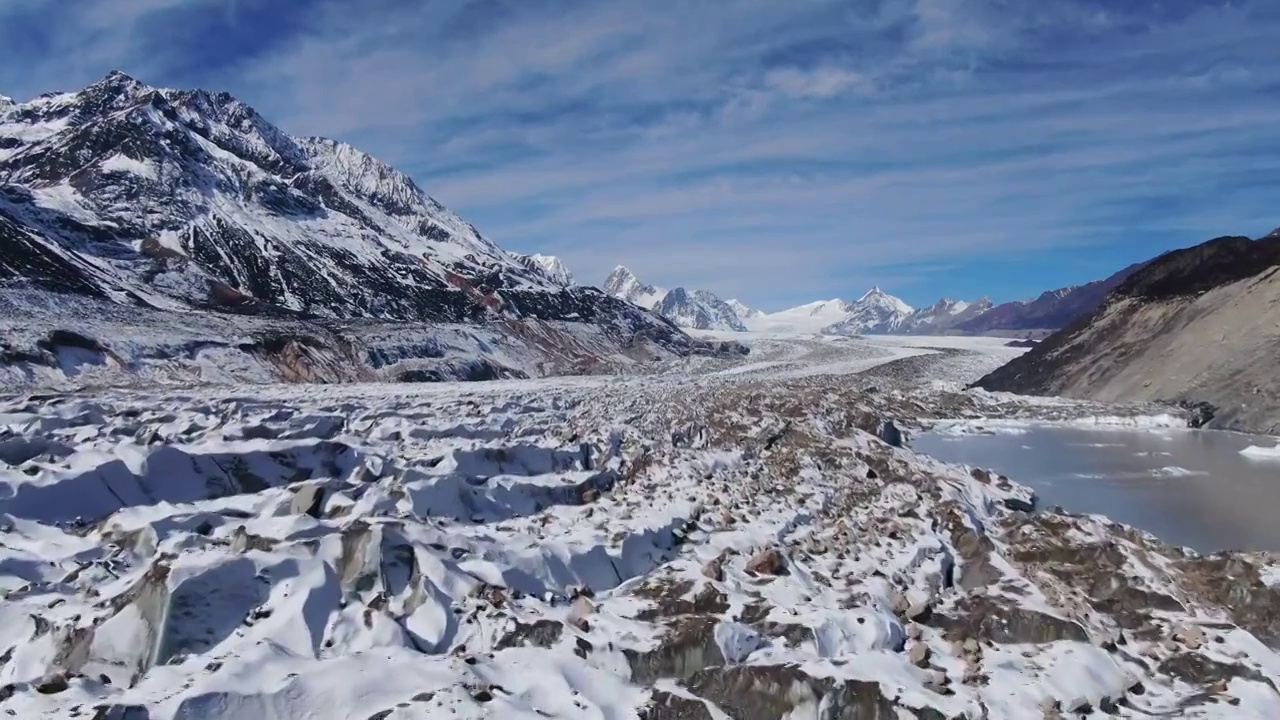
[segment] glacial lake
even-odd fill
[[[1070,512],[1105,515],[1112,519],[1149,532],[1171,544],[1189,547],[1203,553],[1226,549],[1280,550],[1280,461],[1249,458],[1239,452],[1251,446],[1275,447],[1276,438],[1213,431],[1102,429],[1044,426],[1001,430],[996,434],[948,434],[944,431],[917,434],[909,442],[914,450],[946,462],[991,469],[1035,490],[1039,509],[1058,505]]]

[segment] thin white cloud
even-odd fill
[[[835,66],[823,66],[807,70],[794,67],[777,68],[766,73],[764,80],[766,86],[777,91],[790,98],[831,98],[853,89],[868,91],[874,89],[874,82],[865,75],[852,69]]]

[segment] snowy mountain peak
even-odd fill
[[[822,331],[830,334],[849,335],[868,333],[889,333],[896,332],[914,311],[910,305],[875,286],[849,307],[848,312],[842,319],[827,326]]]
[[[602,289],[608,294],[652,310],[665,294],[663,290],[641,282],[635,274],[624,266],[618,265],[606,280]]]
[[[873,286],[873,288],[865,294],[854,305],[854,311],[862,307],[873,307],[890,312],[904,314],[910,314],[914,309],[902,300],[885,292],[879,286]]]
[[[692,329],[745,331],[745,327],[734,310],[718,296],[703,290],[690,291],[682,287],[668,290],[641,282],[628,268],[619,264],[606,280],[603,289],[609,295],[655,311],[678,326]]]
[[[567,267],[558,257],[540,254],[526,255],[512,252],[511,254],[521,263],[532,270],[543,274],[557,284],[566,287],[573,286],[575,282],[572,274]]]
[[[832,298],[834,299],[811,302],[783,312],[789,314],[803,311],[813,317],[827,317],[834,314],[842,315],[852,311],[854,304],[842,299]]]
[[[146,85],[135,78],[120,70],[112,70],[105,75],[102,79],[92,85],[87,89],[114,89],[124,91],[137,91],[149,88]]]
[[[970,307],[970,303],[963,301],[957,301],[950,298],[942,298],[936,303],[928,308],[917,311],[917,313],[928,313],[935,316],[946,315],[955,315],[963,312]]]
[[[745,327],[738,316],[730,306],[713,293],[703,290],[688,291],[681,286],[666,293],[658,304],[656,310],[679,326],[693,329],[746,331]]]
[[[606,279],[603,288],[606,292],[612,293],[616,288],[624,285],[639,282],[635,274],[622,264],[616,266]]]
[[[180,310],[243,302],[323,316],[410,319],[455,318],[496,311],[520,292],[560,293],[564,286],[544,269],[533,269],[487,240],[470,224],[427,196],[406,174],[345,143],[322,138],[293,138],[228,93],[152,88],[121,72],[113,72],[79,92],[48,94],[0,109],[0,175],[6,184],[0,198],[0,281],[16,278],[45,287],[94,294],[118,301]]]
[[[745,320],[759,318],[765,315],[763,312],[749,307],[743,303],[736,299],[731,299],[725,302],[741,320]]]

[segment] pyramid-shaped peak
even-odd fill
[[[606,279],[603,288],[606,293],[617,296],[629,296],[646,288],[629,268],[619,264],[609,275]]]
[[[107,89],[129,91],[142,89],[147,87],[146,85],[135,78],[119,70],[112,70],[100,80],[89,87],[89,89]]]

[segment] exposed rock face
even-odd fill
[[[1192,248],[1169,252],[1151,261],[1117,285],[1105,304],[1090,316],[1052,336],[1032,350],[975,383],[985,389],[1044,395],[1061,395],[1108,400],[1167,400],[1206,405],[1215,409],[1197,421],[1199,425],[1273,433],[1280,429],[1280,395],[1273,346],[1280,334],[1272,310],[1280,300],[1280,239],[1270,237],[1255,241],[1240,237],[1222,237]]]
[[[791,666],[756,665],[708,669],[693,676],[686,683],[690,690],[713,702],[732,717],[756,720],[781,720],[825,708],[821,717],[833,720],[899,720],[905,714],[926,720],[943,720],[945,716],[932,709],[910,711],[885,696],[879,684],[855,681],[836,681],[814,678]]]

